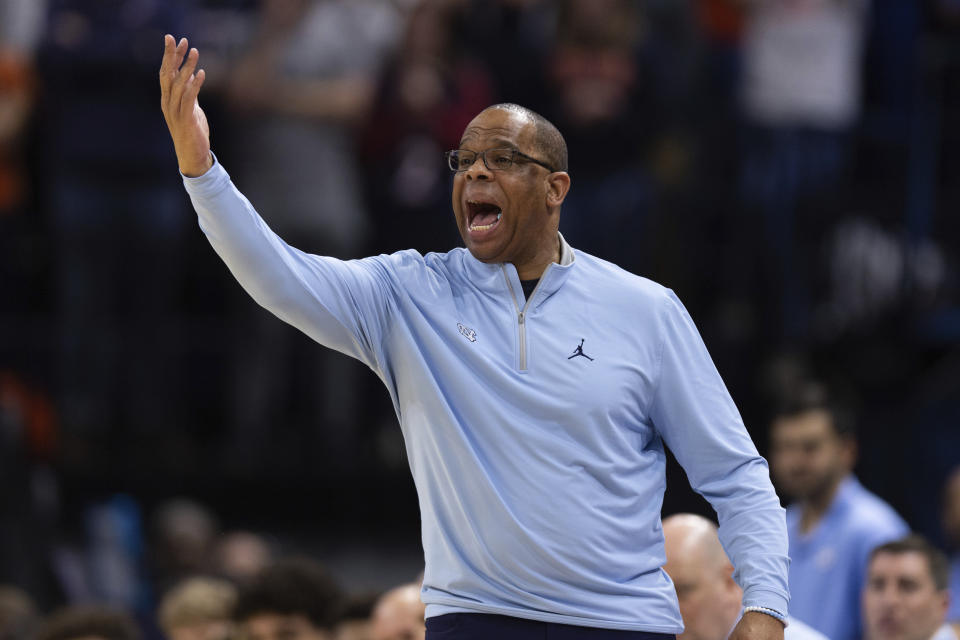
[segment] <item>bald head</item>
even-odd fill
[[[696,514],[676,514],[662,521],[669,562],[671,555],[682,555],[691,558],[695,557],[701,562],[710,566],[723,566],[730,563],[720,543],[716,525],[708,519]],[[675,553],[671,554],[670,546]]]
[[[394,588],[384,594],[378,601],[374,608],[371,621],[371,640],[423,640],[425,636],[425,607],[420,598],[420,588],[418,584],[411,583]]]
[[[663,568],[674,582],[685,630],[678,640],[724,640],[736,622],[741,607],[742,591],[732,578],[733,569],[718,539],[717,528],[710,520],[694,514],[677,514],[663,520],[663,529],[667,562]]]
[[[554,171],[568,171],[568,155],[565,140],[557,127],[540,114],[526,107],[513,103],[499,103],[486,108],[482,111],[497,109],[514,113],[531,122],[534,126],[534,146],[544,161],[551,166]]]

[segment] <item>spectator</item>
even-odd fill
[[[951,559],[949,582],[949,588],[951,596],[947,619],[954,623],[960,624],[960,466],[952,471],[947,480],[944,491],[942,516],[943,526],[947,544],[954,554]]]
[[[367,214],[361,201],[354,157],[354,127],[363,122],[373,99],[376,75],[396,35],[398,15],[388,4],[366,0],[262,0],[258,31],[229,81],[229,94],[243,119],[246,151],[238,163],[253,192],[270,203],[271,222],[282,234],[310,242],[312,246],[338,254],[351,253],[363,248],[367,226]]]
[[[373,610],[379,599],[379,594],[365,594],[349,597],[345,602],[341,613],[341,617],[336,626],[334,637],[338,640],[371,640],[371,618]]]
[[[23,145],[34,102],[36,86],[34,52],[42,30],[47,3],[42,0],[8,0],[0,6],[0,224],[8,216],[16,214],[25,201],[26,182],[23,165],[25,157]]]
[[[26,640],[33,637],[34,630],[39,620],[38,613],[34,604],[29,595],[16,587],[0,585],[0,640]]]
[[[89,438],[111,432],[166,434],[184,423],[177,357],[183,342],[178,335],[176,305],[184,285],[183,233],[188,224],[176,178],[160,169],[170,162],[169,148],[162,144],[162,124],[155,116],[154,68],[143,63],[154,55],[148,41],[181,21],[186,0],[101,1],[59,0],[51,3],[45,36],[38,53],[40,80],[43,87],[39,133],[46,182],[45,197],[53,227],[57,308],[60,326],[58,406],[66,427]]]
[[[158,591],[162,593],[186,578],[214,571],[214,552],[219,526],[215,516],[207,507],[188,499],[179,498],[163,502],[152,515],[151,547],[154,578]]]
[[[639,271],[645,252],[643,243],[649,235],[644,232],[653,197],[652,185],[643,163],[651,145],[652,99],[649,86],[640,86],[637,52],[642,43],[641,14],[637,4],[626,0],[568,0],[559,4],[556,42],[547,60],[546,74],[550,81],[551,108],[546,113],[564,133],[569,152],[571,174],[576,176],[576,188],[571,190],[564,204],[563,232],[575,246],[609,259],[634,272]]]
[[[50,554],[58,508],[59,487],[49,467],[57,451],[60,437],[55,413],[50,398],[16,372],[0,369],[0,581],[8,582],[26,590],[43,607],[57,598],[55,581],[50,567]]]
[[[55,613],[45,620],[38,631],[35,640],[141,640],[141,634],[134,620],[127,613],[97,606],[73,606]]]
[[[43,251],[37,251],[32,242],[38,231],[38,216],[34,215],[35,204],[30,186],[29,153],[37,92],[35,49],[42,32],[46,10],[46,0],[8,0],[0,3],[0,283],[0,313],[26,313],[37,297],[38,284],[35,275],[44,265]],[[7,330],[0,337],[0,349],[22,346],[23,335],[16,329]]]
[[[237,597],[236,588],[228,582],[216,579],[198,577],[188,579],[176,586],[163,597],[158,608],[158,620],[161,628],[168,640],[228,640],[234,636],[233,629],[232,616]]]
[[[742,88],[745,112],[752,122],[769,127],[811,128],[826,131],[845,131],[855,123],[860,107],[860,63],[870,0],[741,0],[747,12],[744,27],[744,71]]]
[[[227,82],[230,102],[236,109],[244,139],[236,163],[251,196],[271,213],[270,224],[285,239],[312,251],[341,256],[355,253],[365,247],[370,229],[369,216],[363,202],[356,153],[357,129],[371,108],[377,73],[397,35],[399,15],[393,4],[374,0],[262,0],[256,34]],[[354,363],[333,354],[297,347],[298,335],[261,314],[244,315],[232,392],[233,450],[227,458],[242,466],[272,461],[273,444],[284,440],[276,425],[286,425],[296,439],[288,449],[317,456],[330,451],[326,464],[337,465],[347,457],[337,445],[350,437],[357,405],[354,381],[362,370]],[[310,446],[319,432],[327,439],[326,446]],[[316,429],[317,420],[326,427],[321,432]]]
[[[376,250],[391,252],[414,243],[422,244],[424,251],[445,250],[458,240],[455,230],[437,222],[445,218],[449,204],[449,172],[435,161],[443,152],[457,146],[463,129],[475,113],[492,102],[494,94],[493,81],[488,70],[471,56],[484,50],[464,50],[453,25],[460,15],[451,3],[440,0],[425,0],[412,9],[398,53],[381,78],[375,105],[364,134],[363,152],[368,178],[368,198],[375,216]]]
[[[742,590],[733,578],[734,569],[720,544],[716,525],[702,516],[691,514],[675,514],[663,520],[666,561],[664,569],[674,583],[684,624],[684,631],[677,640],[725,640],[742,615]],[[785,630],[784,640],[826,640],[825,636],[790,616],[789,623]]]
[[[262,537],[254,533],[245,531],[234,531],[223,534],[217,541],[214,552],[215,572],[238,585],[244,585],[250,582],[271,563],[273,553],[267,541]]]
[[[743,237],[763,248],[763,256],[772,300],[776,301],[780,330],[788,337],[804,337],[808,328],[809,305],[803,256],[797,250],[802,235],[798,233],[800,206],[806,199],[838,186],[847,166],[849,136],[860,112],[860,77],[869,0],[740,0],[746,11],[743,35],[742,101],[747,126],[741,175],[741,198],[749,210],[761,218],[748,224],[761,230],[759,238],[744,228]]]
[[[292,558],[279,561],[265,569],[252,583],[241,589],[233,618],[240,626],[241,632],[250,640],[332,640],[334,627],[339,616],[342,603],[340,589],[318,564],[305,558]]]
[[[957,640],[958,634],[945,621],[949,597],[947,578],[948,565],[946,556],[919,535],[912,535],[882,545],[871,551],[868,573],[862,596],[864,627],[864,640]]]
[[[793,615],[834,640],[854,640],[860,637],[859,599],[870,551],[877,545],[905,534],[909,528],[892,508],[861,485],[852,473],[856,455],[856,445],[851,419],[820,383],[800,383],[778,407],[771,429],[771,470],[780,490],[795,501],[786,509],[791,563],[789,577],[791,595],[790,610]]]
[[[145,569],[144,556],[145,544],[140,505],[136,499],[126,494],[115,494],[85,505],[80,520],[83,525],[77,538],[59,541],[53,552],[53,568],[66,601],[70,603],[94,602],[136,614],[139,620],[152,617],[155,605]]]
[[[420,584],[411,583],[393,588],[384,594],[377,603],[374,609],[371,620],[371,640],[424,640],[426,630],[425,625],[425,607],[420,597]]]

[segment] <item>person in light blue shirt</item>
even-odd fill
[[[743,614],[742,590],[733,579],[733,567],[718,538],[716,525],[705,517],[689,513],[677,513],[662,520],[667,562],[664,567],[674,584],[685,629],[677,640],[725,640]],[[784,640],[829,640],[826,636],[800,621],[789,616],[784,636]]]
[[[958,640],[956,630],[945,622],[949,597],[947,578],[948,561],[945,554],[920,535],[912,534],[903,538],[885,543],[872,550],[869,559],[867,574],[861,601],[864,621],[863,640]]]
[[[569,246],[558,232],[560,209],[570,185],[563,137],[547,120],[518,105],[494,105],[475,117],[446,161],[454,175],[451,207],[466,248],[424,255],[411,251],[345,261],[303,253],[273,234],[210,151],[208,123],[196,99],[205,74],[197,69],[198,52],[167,35],[160,74],[161,102],[187,189],[207,238],[241,284],[257,302],[319,342],[365,362],[383,380],[396,410],[420,504],[425,568],[421,596],[426,605],[427,640],[560,638],[664,639],[683,630],[675,593],[666,572],[660,512],[665,484],[665,445],[672,449],[694,486],[717,510],[720,538],[733,561],[747,610],[731,636],[737,640],[781,640],[788,600],[785,520],[764,459],[760,457],[689,315],[672,291]]]
[[[949,621],[960,626],[960,552],[952,557],[951,561],[949,579],[949,589],[951,596],[950,607],[948,611],[947,617]]]
[[[878,545],[906,534],[910,530],[894,509],[863,487],[852,474],[855,457],[855,444],[851,421],[845,411],[832,399],[823,385],[812,382],[798,385],[783,401],[771,425],[771,468],[779,489],[795,500],[787,509],[790,567],[791,614],[834,640],[857,640],[861,637],[860,598],[870,552]]]

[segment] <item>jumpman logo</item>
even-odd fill
[[[581,339],[581,343],[576,348],[574,352],[568,359],[571,359],[575,357],[580,356],[584,357],[591,361],[595,360],[594,359],[585,354],[583,350],[584,339]]]

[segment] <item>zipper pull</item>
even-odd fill
[[[518,316],[518,320],[520,325],[524,325],[525,312],[521,311]]]

